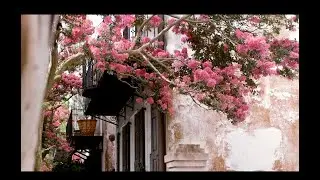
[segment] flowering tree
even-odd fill
[[[181,93],[190,95],[196,103],[201,103],[212,109],[224,112],[232,122],[237,123],[245,119],[248,106],[244,99],[247,94],[254,91],[258,77],[275,74],[291,78],[298,76],[299,50],[298,42],[287,39],[277,39],[276,36],[282,27],[294,31],[298,22],[298,16],[289,19],[282,15],[187,15],[181,16],[167,15],[168,19],[164,21],[159,15],[101,15],[104,21],[94,28],[92,22],[83,15],[60,15],[59,24],[55,34],[56,42],[51,51],[51,64],[44,103],[44,111],[47,116],[51,115],[51,120],[47,121],[53,126],[58,125],[57,119],[64,119],[66,117],[54,118],[55,113],[51,110],[56,110],[58,115],[63,111],[61,102],[66,100],[73,94],[77,93],[76,89],[81,87],[80,78],[72,73],[84,59],[94,60],[96,69],[116,75],[120,81],[124,78],[130,77],[138,82],[138,87],[134,87],[136,91],[142,98],[135,99],[139,104],[145,100],[150,104],[156,104],[163,111],[173,115],[172,96],[172,89]],[[181,36],[181,42],[186,47],[169,52],[164,49],[164,42],[160,39],[170,31]],[[153,38],[145,37],[143,32],[157,27],[162,27],[160,32]],[[122,32],[125,28],[134,28],[135,35],[129,39],[124,37]],[[194,51],[193,56],[188,52],[188,48]],[[53,135],[46,131],[46,136]],[[61,49],[58,51],[58,43]],[[93,36],[94,32],[98,37]]]
[[[189,15],[181,16],[169,15],[169,19],[165,22],[157,15],[103,15],[103,21],[95,30],[99,38],[94,38],[88,35],[93,33],[92,24],[85,16],[66,16],[62,18],[68,25],[63,30],[63,34],[60,38],[61,42],[66,48],[60,55],[65,58],[72,49],[75,53],[82,52],[91,59],[97,61],[96,67],[102,71],[106,70],[117,75],[120,80],[127,77],[131,77],[140,82],[140,86],[146,87],[144,91],[136,90],[143,98],[138,98],[136,102],[141,102],[145,99],[149,104],[156,103],[161,110],[173,113],[171,89],[175,89],[182,93],[188,94],[198,102],[202,103],[215,110],[225,112],[232,121],[236,123],[244,120],[248,107],[243,97],[254,90],[256,86],[256,80],[260,77],[275,74],[281,75],[292,79],[297,75],[299,58],[299,43],[288,39],[276,39],[275,37],[283,26],[294,32],[298,19],[295,15],[291,20],[282,15]],[[163,49],[163,42],[158,39],[170,30],[182,36],[181,40],[185,45],[183,49],[178,49],[171,53]],[[143,32],[151,28],[156,28],[164,25],[163,29],[152,39],[143,36]],[[135,27],[135,36],[127,40],[122,34],[122,29]],[[83,41],[83,46],[73,49],[72,44]],[[188,46],[195,52],[192,57],[187,50]]]

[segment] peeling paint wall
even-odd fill
[[[207,164],[207,169],[213,171],[299,171],[299,80],[289,80],[279,77],[272,77],[261,78],[261,94],[258,96],[252,96],[247,98],[250,103],[250,112],[246,120],[236,126],[232,125],[223,114],[207,110],[198,106],[187,96],[175,93],[174,106],[176,113],[168,122],[167,133],[167,153],[178,144],[200,144],[209,154],[209,158]]]
[[[167,153],[179,144],[200,144],[209,154],[209,159],[207,163],[207,169],[213,171],[299,171],[299,80],[292,81],[279,77],[267,77],[261,79],[261,96],[253,96],[246,98],[251,102],[250,113],[246,120],[242,123],[236,126],[229,123],[225,115],[213,111],[209,111],[199,107],[187,96],[176,94],[173,102],[176,113],[175,116],[167,120],[167,131],[166,135],[167,143]],[[166,50],[172,53],[176,49],[188,48],[188,54],[193,54],[192,50],[185,44],[180,43],[180,37],[169,31],[166,35],[167,46]],[[279,37],[299,40],[299,30],[292,33],[282,28]]]

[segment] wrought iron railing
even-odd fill
[[[90,60],[86,59],[83,64],[83,90],[89,89],[97,87],[99,81],[102,76],[103,72],[95,68],[96,60]]]

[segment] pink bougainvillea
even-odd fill
[[[95,68],[104,71],[112,72],[120,78],[125,77],[134,78],[139,85],[138,93],[141,97],[136,99],[137,104],[145,101],[150,104],[156,104],[160,110],[167,112],[173,115],[172,94],[173,89],[188,95],[215,110],[225,112],[231,120],[239,122],[244,120],[248,110],[248,106],[243,97],[254,90],[256,86],[255,80],[262,76],[273,75],[281,75],[292,79],[299,72],[299,43],[293,40],[276,38],[276,30],[280,27],[287,27],[290,31],[297,27],[292,22],[298,23],[298,17],[289,19],[282,15],[194,15],[176,16],[172,15],[164,21],[160,15],[140,15],[127,14],[123,15],[103,15],[103,20],[99,25],[94,27],[92,22],[84,15],[62,15],[61,20],[68,26],[63,26],[62,31],[59,36],[58,42],[63,49],[59,55],[61,63],[76,53],[82,52],[89,59],[95,60]],[[71,72],[61,74],[61,79],[54,84],[48,99],[52,101],[61,101],[62,96],[70,92],[76,92],[82,85],[81,77]],[[180,47],[171,51],[165,48],[163,38],[170,31],[180,36],[177,40],[182,42]],[[133,32],[133,37],[126,38],[123,33],[126,28]],[[161,28],[161,35],[149,36],[147,32],[160,33],[151,29]],[[61,119],[65,119],[67,115],[58,109],[55,113]],[[57,127],[61,121],[52,121],[52,126]],[[263,31],[258,33],[249,29],[258,29]],[[44,116],[50,116],[50,112],[46,112]],[[270,26],[270,28],[261,29],[265,26]],[[47,136],[53,137],[48,131]],[[194,55],[189,54],[191,49]],[[237,25],[241,21],[241,26]]]

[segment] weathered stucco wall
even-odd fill
[[[116,136],[116,126],[112,124],[106,122],[102,122],[104,123],[103,142],[103,155],[102,160],[103,166],[102,164],[103,170],[104,171],[111,171],[116,168],[116,148],[115,143],[116,145],[115,139],[112,143],[112,141],[110,141],[109,136],[112,135]]]
[[[187,96],[176,94],[174,101],[175,114],[172,118],[168,120],[167,137],[167,152],[170,152],[177,144],[200,144],[210,156],[207,162],[207,170],[216,171],[299,171],[299,107],[298,103],[299,99],[299,84],[298,80],[289,80],[279,77],[268,77],[261,80],[261,95],[248,98],[251,103],[249,116],[244,122],[236,126],[233,125],[227,120],[225,115],[199,107]]]

